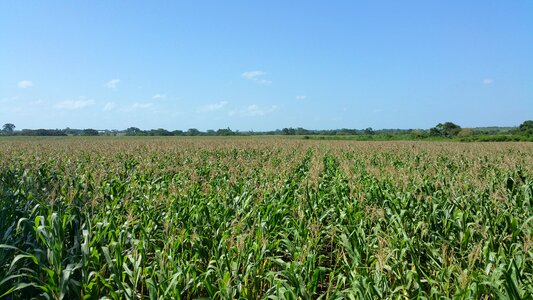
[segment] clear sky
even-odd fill
[[[515,126],[527,119],[533,119],[533,1],[249,1],[22,1],[3,1],[0,5],[0,123],[14,123],[18,128],[70,128],[124,129],[133,125],[142,129],[165,128],[169,130],[195,128],[202,130],[230,127],[235,130],[267,130],[288,127],[302,127],[310,129],[355,128],[429,128],[440,122],[451,121],[464,127],[487,126]]]

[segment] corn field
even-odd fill
[[[319,141],[273,138],[122,138],[1,139],[0,147],[0,298],[13,299],[336,299],[533,299],[533,143],[466,143]]]

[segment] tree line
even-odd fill
[[[187,130],[176,130],[170,131],[162,128],[147,130],[143,130],[136,127],[130,127],[124,130],[98,130],[90,128],[84,129],[73,129],[69,128],[61,129],[24,129],[17,131],[15,125],[11,123],[4,124],[0,135],[31,136],[145,136],[243,136],[260,135],[315,136],[365,136],[370,138],[374,136],[396,137],[401,136],[414,139],[437,138],[453,138],[474,139],[478,137],[510,135],[531,137],[533,134],[533,120],[527,120],[517,127],[507,128],[496,127],[476,128],[464,128],[452,122],[439,123],[435,126],[429,129],[385,129],[375,130],[371,128],[359,129],[310,130],[299,127],[295,128],[286,128],[269,131],[234,131],[229,128],[201,131],[195,128],[191,128]]]

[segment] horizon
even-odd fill
[[[257,133],[268,132],[273,132],[280,131],[286,128],[289,129],[302,129],[314,132],[325,131],[348,130],[363,131],[366,129],[370,129],[374,131],[381,131],[396,130],[400,131],[419,130],[428,131],[436,125],[428,128],[374,128],[370,127],[354,128],[344,128],[322,129],[314,128],[292,127],[285,127],[263,130],[245,130],[233,129],[228,127],[224,128],[210,128],[203,130],[196,128],[141,128],[133,126],[128,126],[130,127],[120,129],[116,128],[94,128],[90,127],[86,128],[73,128],[69,127],[59,128],[20,128],[16,127],[13,131],[18,132],[26,130],[57,130],[61,131],[68,130],[77,130],[82,131],[86,129],[91,129],[99,131],[120,132],[124,132],[131,128],[136,128],[142,131],[160,130],[161,129],[171,132],[178,131],[187,132],[188,130],[195,129],[205,133],[209,131],[213,131],[229,129],[234,132],[253,132]],[[459,124],[455,124],[460,126],[463,129],[518,129],[520,124],[513,126],[490,126],[468,127],[464,127]]]
[[[483,1],[434,3],[416,1],[408,3],[335,1],[335,5],[309,1],[253,3],[243,1],[179,3],[156,1],[145,3],[116,2],[112,3],[67,3],[52,1],[44,3],[4,3],[0,5],[0,28],[2,61],[0,73],[0,123],[14,123],[18,129],[65,128],[126,128],[181,130],[193,128],[203,131],[230,128],[235,131],[251,131],[260,132],[299,127],[311,130],[360,129],[428,129],[439,123],[452,122],[466,128],[491,127],[516,127],[533,116],[533,3],[526,1],[487,3]]]

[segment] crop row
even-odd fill
[[[282,139],[122,139],[0,140],[0,298],[96,299],[104,297],[114,299],[266,298],[273,299],[480,298],[533,298],[533,146],[529,144],[478,144],[391,142],[305,141]]]

